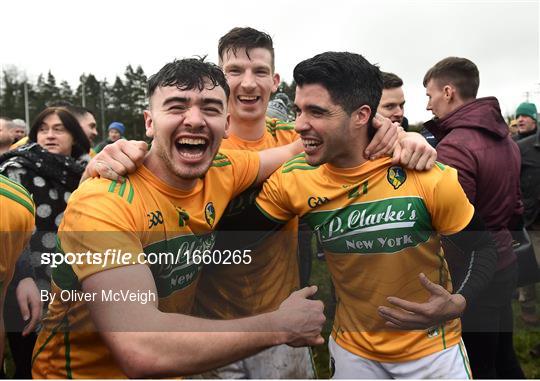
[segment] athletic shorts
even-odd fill
[[[315,378],[315,373],[310,348],[306,347],[294,348],[287,345],[279,345],[267,349],[257,354],[223,367],[210,371],[204,373],[197,378],[201,377],[207,379],[311,379]]]
[[[471,379],[471,372],[466,351],[462,341],[458,344],[446,349],[421,358],[416,360],[400,362],[381,362],[368,359],[349,352],[337,344],[331,336],[329,340],[330,362],[330,369],[332,378],[337,379]]]

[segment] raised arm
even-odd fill
[[[276,170],[284,163],[295,155],[303,151],[302,141],[299,139],[294,142],[287,145],[282,146],[265,150],[259,152],[260,163],[259,172],[256,180],[255,185],[260,185]]]

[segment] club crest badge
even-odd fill
[[[390,184],[396,190],[402,185],[404,184],[407,178],[406,172],[405,171],[402,167],[398,166],[393,166],[388,169],[387,175],[387,179]]]
[[[215,210],[214,206],[212,202],[210,202],[206,204],[204,212],[206,223],[212,228],[215,221]]]

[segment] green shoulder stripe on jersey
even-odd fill
[[[288,161],[294,160],[294,159],[302,157],[305,158],[305,152],[301,152],[301,153],[295,155]]]
[[[130,187],[127,199],[128,203],[131,204],[133,200],[134,195],[134,191],[133,187],[130,182]]]
[[[118,197],[124,198],[124,195],[126,190],[129,184],[129,190],[127,198],[127,202],[130,204],[132,203],[134,194],[134,190],[132,185],[128,178],[126,178],[124,182],[119,186],[118,193],[116,190],[117,181],[112,181],[108,189],[108,192],[113,193],[117,193]]]
[[[277,124],[275,128],[275,130],[285,130],[287,131],[294,130],[294,124],[284,123],[282,124]]]
[[[305,158],[295,158],[297,159],[292,159],[285,163],[284,166],[284,167],[288,167],[297,164],[302,164],[308,166],[310,165],[306,162]]]
[[[123,197],[125,192],[127,181],[125,181],[120,187],[119,192],[120,193],[118,193],[120,197]]]
[[[231,165],[233,164],[229,161],[221,161],[219,162],[214,162],[212,165],[212,167],[221,167]]]
[[[18,195],[6,189],[0,189],[0,195],[2,195],[13,200],[14,201],[18,203],[24,207],[33,215],[35,215],[34,208],[32,204]]]
[[[4,184],[24,194],[30,198],[32,198],[28,190],[18,183],[13,181],[7,177],[2,175],[0,175],[0,183]]]
[[[64,261],[56,267],[52,269],[52,280],[57,286],[63,290],[82,290],[82,287],[78,279],[71,266]],[[56,247],[58,252],[62,254],[66,254],[65,253],[61,245],[60,240],[57,235],[56,240]],[[67,234],[73,234],[72,232]]]
[[[446,168],[447,167],[443,164],[437,161],[435,161],[435,165],[442,171],[444,171]]]
[[[300,170],[314,170],[318,168],[318,167],[309,166],[308,164],[302,165],[298,164],[300,165],[294,165],[287,167],[282,170],[282,173],[288,173],[292,171],[297,169]]]
[[[113,181],[111,181],[111,183],[109,187],[108,192],[114,192],[116,185],[117,185],[117,181],[115,180]]]
[[[227,159],[229,158],[225,155],[219,152],[215,155],[215,156],[213,160],[213,161],[225,159]]]
[[[305,153],[303,152],[294,156],[286,162],[284,164],[285,167],[289,166],[293,164],[300,163],[304,163],[307,165],[308,165],[305,158]]]
[[[221,167],[225,166],[232,165],[232,164],[229,159],[226,155],[219,152],[218,152],[214,158],[212,164],[213,167]]]

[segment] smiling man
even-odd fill
[[[463,312],[468,298],[484,287],[490,279],[495,261],[495,251],[488,235],[480,234],[471,239],[463,232],[481,230],[482,226],[459,184],[455,169],[438,164],[431,170],[420,172],[392,164],[388,158],[367,161],[362,153],[373,137],[372,120],[382,92],[382,81],[379,69],[357,54],[326,52],[299,63],[294,70],[294,78],[297,85],[295,102],[296,118],[295,130],[300,134],[305,151],[286,163],[266,181],[255,203],[260,213],[252,212],[253,221],[271,220],[281,224],[299,215],[315,231],[323,248],[336,291],[338,302],[331,339],[329,344],[334,378],[471,378],[461,339],[458,316]],[[441,248],[440,233],[467,252],[476,251],[480,267],[472,270],[470,278],[460,286],[459,293],[450,294],[451,284]],[[315,197],[320,201],[314,204],[308,201]],[[399,298],[412,298],[412,304]],[[415,331],[400,331],[395,329],[415,329]],[[436,314],[423,314],[436,309]],[[421,318],[412,324],[418,314]],[[401,308],[395,311],[392,304]]]
[[[392,122],[396,122],[403,126],[405,101],[403,89],[402,90],[403,83],[402,79],[395,74],[386,72],[382,72],[383,84],[383,89],[380,102],[377,108],[377,112],[383,116],[389,118]]]
[[[187,316],[192,306],[200,268],[189,256],[197,250],[212,250],[215,241],[213,230],[231,199],[253,184],[261,183],[291,152],[284,147],[259,153],[243,151],[218,151],[222,138],[226,137],[228,128],[227,103],[229,88],[219,67],[194,59],[171,62],[148,80],[149,108],[144,114],[147,133],[155,140],[142,166],[121,185],[115,181],[92,179],[83,183],[71,197],[58,233],[58,247],[66,261],[70,253],[98,253],[90,258],[60,264],[53,270],[51,303],[35,348],[33,376],[39,378],[75,378],[162,377],[194,374],[217,367],[277,344],[316,345],[323,342],[320,332],[324,319],[322,302],[306,299],[316,292],[315,286],[295,292],[274,311],[240,320],[214,321]],[[165,256],[150,262],[155,253],[172,253],[172,257]],[[120,295],[135,295],[119,301]],[[113,302],[109,295],[117,296]]]
[[[294,129],[294,123],[286,123],[265,117],[271,94],[277,91],[281,76],[275,72],[275,56],[272,38],[266,33],[247,27],[233,29],[220,38],[218,46],[219,63],[225,74],[232,93],[229,100],[230,124],[230,135],[222,144],[222,148],[255,151],[286,145],[297,140],[299,136]],[[294,218],[277,232],[254,247],[252,262],[248,265],[236,265],[232,266],[214,265],[204,267],[196,296],[196,312],[206,317],[220,319],[231,319],[274,310],[294,290],[300,287],[297,249],[298,219]],[[276,346],[233,364],[204,374],[208,378],[311,378],[315,376],[308,348],[292,348],[288,346]],[[260,189],[253,188],[233,199],[219,225],[219,230],[237,230],[246,225],[242,212],[253,205],[256,195]],[[388,124],[378,132],[378,136],[371,148],[372,150],[386,132]],[[388,139],[390,147],[395,139]]]
[[[229,99],[230,125],[229,137],[222,142],[222,148],[239,150],[260,151],[289,144],[298,140],[299,135],[294,130],[294,124],[268,118],[265,114],[271,94],[276,91],[281,78],[275,71],[273,42],[271,37],[266,33],[248,27],[233,29],[219,39],[218,50],[219,61],[232,92]],[[291,291],[299,288],[299,273],[297,259],[297,219],[293,219],[278,231],[253,248],[252,262],[248,265],[225,266],[221,265],[207,265],[202,269],[200,282],[195,298],[195,312],[201,316],[217,319],[231,319],[275,310]],[[308,348],[272,347],[254,356],[204,374],[208,378],[312,378],[314,374]],[[396,153],[396,160],[401,159],[403,163],[422,168],[434,164],[434,152],[419,135],[401,136],[404,149],[401,156]],[[218,226],[219,230],[240,230],[249,220],[244,218],[243,211],[253,205],[259,189],[251,188],[231,201]],[[376,120],[377,134],[369,146],[364,147],[363,153],[368,150],[375,158],[391,151],[397,138],[397,128],[387,120],[382,121]],[[115,169],[121,167],[128,157],[121,153],[117,159],[109,160],[108,166]],[[107,148],[106,153],[123,143]],[[108,161],[100,154],[96,159]],[[135,167],[131,161],[126,167]],[[88,168],[93,169],[94,161]]]

